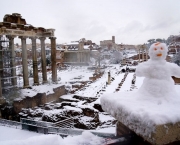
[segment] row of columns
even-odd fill
[[[142,58],[143,62],[145,59],[147,62],[148,58],[148,52],[146,47],[143,48],[142,46],[142,48],[138,48],[139,52],[139,63],[141,58],[140,55],[140,49],[141,49],[142,51],[141,56],[142,54]],[[145,58],[144,55],[144,49],[145,51]]]
[[[29,86],[28,69],[27,56],[26,39],[29,37],[21,36],[20,36],[22,47],[22,58],[23,76],[24,88],[28,88]],[[51,60],[52,78],[52,82],[56,83],[57,81],[57,77],[56,58],[56,37],[49,37],[49,38],[51,41]],[[38,70],[37,56],[36,47],[36,41],[37,37],[30,37],[30,38],[32,42],[32,53],[33,67],[33,71],[34,85],[39,85]],[[42,70],[43,84],[46,83],[47,83],[47,75],[46,62],[45,43],[45,37],[40,37],[41,47],[41,58]],[[9,40],[9,46],[11,51],[12,57],[11,67],[13,67],[12,71],[12,75],[15,76],[16,76],[15,61],[14,40],[15,37],[13,36],[7,36]],[[13,85],[17,85],[17,82],[16,77],[11,80]]]
[[[77,53],[78,61],[79,62],[89,62],[90,58],[90,53],[80,52]]]

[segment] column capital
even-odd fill
[[[29,37],[29,39],[34,40],[35,40],[39,37],[34,36],[36,37]]]
[[[45,37],[39,37],[40,40],[43,41],[47,38]]]
[[[21,36],[17,37],[20,38],[21,40],[25,40],[29,37],[25,36]]]
[[[49,39],[56,39],[56,37],[49,37]]]

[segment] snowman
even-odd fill
[[[138,91],[138,93],[141,99],[154,98],[162,99],[162,98],[168,101],[174,99],[172,98],[180,97],[176,92],[175,89],[174,80],[173,82],[172,76],[174,76],[180,78],[180,67],[177,65],[173,63],[170,63],[165,60],[167,55],[168,50],[166,45],[167,44],[158,42],[156,43],[155,43],[150,46],[149,53],[150,59],[146,62],[139,64],[136,69],[136,76],[143,77],[144,77],[144,80],[142,85]]]

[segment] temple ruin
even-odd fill
[[[6,14],[3,19],[3,22],[0,22],[0,62],[0,83],[0,98],[2,98],[2,89],[6,87],[12,88],[17,86],[16,68],[15,61],[14,39],[14,38],[18,37],[21,41],[22,51],[22,57],[23,79],[23,83],[24,81],[23,87],[25,88],[29,88],[28,68],[27,57],[27,53],[26,42],[27,38],[31,39],[32,43],[32,51],[33,71],[34,85],[39,85],[38,70],[37,62],[36,41],[38,39],[40,39],[41,45],[41,59],[42,73],[43,83],[47,83],[46,57],[45,50],[45,40],[47,36],[50,40],[51,44],[51,60],[52,80],[53,82],[57,82],[57,78],[56,57],[56,37],[54,37],[54,33],[55,29],[46,29],[42,27],[35,27],[31,24],[27,24],[25,19],[23,18],[22,18],[21,14],[15,13],[11,14]],[[5,86],[5,81],[1,81],[7,79],[8,77],[8,80],[9,86]],[[7,73],[7,69],[9,70]]]

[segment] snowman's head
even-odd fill
[[[162,60],[166,59],[167,54],[168,50],[166,45],[167,44],[158,42],[153,44],[150,46],[149,53],[149,55],[151,60]]]

